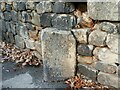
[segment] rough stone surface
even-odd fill
[[[15,38],[15,45],[20,48],[25,48],[25,44],[23,39],[21,39],[23,38],[18,35],[16,35]]]
[[[21,11],[26,10],[26,2],[17,2],[17,7],[16,5],[17,9],[17,10]]]
[[[30,13],[28,13],[25,11],[23,11],[21,15],[22,15],[22,22],[30,22],[31,21],[31,17]]]
[[[34,10],[32,13],[32,21],[31,22],[35,25],[40,26],[41,25],[40,22],[40,15],[38,15]]]
[[[118,34],[108,34],[106,42],[107,46],[110,48],[111,52],[118,54],[120,54],[119,49],[120,51],[119,43],[120,45],[120,35]]]
[[[35,41],[34,45],[35,43],[35,47],[36,51],[38,51],[42,56],[42,52],[41,43],[40,41]]]
[[[69,13],[75,10],[75,8],[73,4],[74,3],[66,2],[55,2],[53,8],[53,12],[58,13]]]
[[[106,73],[113,74],[117,73],[118,69],[116,65],[114,64],[107,64],[101,61],[99,61],[95,63],[95,67],[96,69]]]
[[[107,33],[105,32],[103,32],[99,30],[96,30],[92,32],[91,33],[89,36],[89,40],[88,38],[89,44],[91,44],[97,46],[105,46],[106,45],[105,40],[106,42]]]
[[[12,6],[10,4],[6,4],[5,7],[6,12],[7,11],[11,11],[12,10]]]
[[[87,43],[87,40],[90,29],[88,28],[84,28],[86,29],[72,29],[72,31],[76,39],[79,43]]]
[[[54,15],[52,22],[53,27],[60,29],[71,29],[74,25],[75,27],[76,21],[75,16],[71,15],[63,14],[58,14]]]
[[[41,35],[42,51],[42,56],[44,68],[44,80],[47,81],[56,81],[63,80],[72,76],[74,76],[75,72],[76,60],[76,42],[71,32],[70,31],[66,31],[60,30],[53,28],[47,28],[43,30],[42,31]]]
[[[106,85],[112,86],[118,88],[120,88],[120,78],[118,78],[118,75],[111,74],[113,75],[101,72],[98,74],[98,82],[103,84]]]
[[[120,17],[119,13],[120,14],[119,10],[119,6],[120,2],[118,1],[114,2],[116,1],[106,2],[92,2],[89,0],[88,0],[87,7],[89,16],[92,18],[96,20],[106,20],[115,21],[119,21],[120,19],[119,15]]]
[[[77,52],[79,55],[86,56],[92,56],[92,52],[94,48],[94,46],[93,45],[81,44],[77,47]]]
[[[93,53],[96,58],[104,62],[104,63],[111,64],[120,63],[118,56],[119,58],[120,56],[117,54],[112,53],[109,49],[104,47],[105,48],[103,48],[98,47],[94,49]]]
[[[77,55],[77,59],[78,63],[85,64],[90,64],[94,63],[93,57],[87,56],[83,56]]]
[[[11,19],[11,12],[5,11],[3,15],[4,15],[5,20],[10,21]]]
[[[8,32],[9,42],[13,44],[15,43],[14,36],[12,32]]]
[[[28,39],[24,39],[26,46],[26,48],[33,49],[35,49],[35,45],[34,42],[35,44],[34,40]]]
[[[20,34],[22,38],[27,39],[29,38],[28,31],[26,27],[27,26],[20,26],[19,30],[19,34]]]
[[[52,12],[52,3],[48,1],[42,1],[41,3],[40,1],[38,5],[37,3],[36,9],[38,14],[44,13],[47,12]]]
[[[99,26],[101,30],[109,33],[117,33],[118,27],[117,29],[117,25],[114,24],[109,22],[102,22],[102,24],[101,22]]]
[[[18,22],[16,21],[18,21],[17,12],[15,11],[11,11],[11,15],[12,21]]]
[[[35,5],[33,1],[29,1],[27,2],[26,3],[26,9],[33,10],[35,7]]]
[[[40,18],[40,22],[43,27],[51,27],[52,25],[52,19],[55,14],[50,14],[52,13],[47,14],[49,13],[45,13],[41,15]]]
[[[97,73],[98,71],[94,69],[87,65],[82,64],[78,64],[77,68],[78,68],[77,72],[78,74],[82,74],[86,76],[94,81],[96,81],[97,77]]]

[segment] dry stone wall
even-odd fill
[[[29,49],[36,50],[36,52],[40,54],[38,58],[42,58],[44,67],[44,79],[47,81],[51,80],[52,81],[56,81],[63,80],[72,76],[76,74],[83,74],[89,78],[102,84],[109,85],[118,88],[120,83],[119,78],[120,80],[120,71],[119,73],[120,61],[119,59],[120,55],[119,49],[120,37],[120,11],[119,2],[88,2],[87,3],[81,2],[73,3],[75,2],[51,2],[47,1],[35,2],[31,1],[23,2],[0,2],[0,41],[5,41],[14,44],[18,47],[22,49],[28,48]],[[89,27],[79,28],[75,28],[76,24],[81,23],[83,18],[80,11],[76,14],[73,12],[77,10],[83,10],[82,12],[86,11],[87,7],[88,14],[94,21],[98,19],[97,27],[93,30]],[[79,5],[81,8],[78,9]]]

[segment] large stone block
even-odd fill
[[[42,54],[42,58],[44,67],[44,80],[47,81],[56,81],[63,80],[70,77],[74,76],[75,72],[76,62],[76,42],[71,32],[69,31],[57,30],[59,29],[53,28],[45,28],[47,29],[43,29],[41,35]]]
[[[6,11],[3,13],[5,20],[10,21],[11,19],[11,12]]]
[[[98,74],[98,82],[105,85],[112,86],[116,88],[120,88],[120,78],[117,76],[119,75],[109,74],[101,72]]]
[[[17,2],[17,6],[15,5],[13,6],[17,7],[17,10],[22,11],[26,10],[26,2]]]
[[[120,35],[118,34],[108,34],[106,42],[107,46],[110,48],[111,52],[115,53],[116,54],[120,54],[119,49],[120,51],[119,43],[120,45]]]
[[[120,19],[120,9],[119,11],[120,7],[120,3],[119,0],[115,1],[107,2],[91,2],[91,0],[88,0],[87,7],[89,16],[94,19],[97,20],[106,20],[115,21],[119,21]]]
[[[105,46],[106,45],[106,41],[107,33],[99,30],[94,30],[96,31],[91,32],[91,35],[90,33],[88,40],[90,45],[91,44],[97,46]]]
[[[74,3],[66,2],[55,2],[53,8],[53,12],[58,13],[69,13],[75,10],[75,8],[73,4]]]
[[[76,22],[76,20],[75,16],[71,15],[63,14],[58,14],[54,15],[54,16],[52,20],[52,23],[53,27],[60,29],[70,29],[75,26]]]
[[[91,80],[95,81],[97,80],[97,75],[98,71],[90,66],[89,65],[79,64],[78,63],[77,69],[78,67],[77,72],[78,74],[82,74],[89,78],[89,79],[93,79]]]
[[[95,57],[99,60],[100,60],[105,63],[110,64],[120,63],[119,56],[120,58],[120,55],[116,54],[111,52],[110,49],[109,49],[105,47],[103,48],[98,47],[94,49],[93,53]]]
[[[36,10],[38,14],[41,14],[47,12],[52,12],[52,3],[48,1],[43,1],[39,2],[36,6]]]
[[[76,39],[79,43],[87,43],[88,33],[89,35],[90,29],[91,28],[86,28],[84,29],[72,29],[72,33],[73,32]]]

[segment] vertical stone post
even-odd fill
[[[45,28],[47,29],[43,29],[41,35],[42,51],[42,55],[44,70],[44,80],[47,81],[56,81],[63,80],[70,77],[74,76],[75,72],[76,62],[76,42],[71,32],[69,31],[57,30],[59,29],[53,28]]]

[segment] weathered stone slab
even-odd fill
[[[105,40],[106,42],[107,33],[99,30],[96,30],[92,32],[91,33],[89,36],[89,40],[88,38],[89,44],[91,44],[97,46],[105,46],[106,45]]]
[[[98,82],[103,84],[106,85],[112,86],[116,88],[120,88],[120,78],[118,78],[118,75],[113,74],[109,74],[101,72],[98,74]]]
[[[79,55],[86,56],[92,56],[92,52],[94,48],[94,46],[93,45],[81,44],[77,47],[77,52]]]
[[[120,54],[119,49],[120,51],[119,43],[120,45],[120,35],[118,34],[108,34],[106,42],[107,45],[110,49],[110,51],[116,54]]]
[[[82,74],[89,78],[89,79],[93,79],[91,80],[95,81],[97,80],[97,75],[98,71],[95,69],[87,65],[82,64],[78,64],[77,68],[78,68],[77,72],[78,74]]]
[[[47,29],[43,29],[41,35],[42,54],[42,58],[44,67],[44,80],[47,81],[56,81],[63,80],[69,77],[74,76],[75,72],[76,60],[76,42],[71,32],[69,31],[57,30],[59,29],[53,28],[45,28]]]
[[[36,6],[36,10],[38,14],[41,14],[47,12],[52,12],[52,3],[48,1],[43,1],[39,2]]]
[[[117,73],[118,71],[117,65],[113,64],[107,64],[101,61],[99,61],[95,63],[95,67],[96,69],[106,73],[113,74]]]
[[[120,19],[120,11],[119,13],[120,5],[119,7],[120,3],[119,0],[115,1],[107,2],[91,2],[91,0],[88,0],[87,7],[89,16],[92,18],[96,20],[106,20],[115,21],[119,21]]]
[[[16,35],[15,38],[15,45],[19,47],[20,48],[25,48],[25,44],[23,39],[21,39],[23,38],[18,35]]]
[[[52,20],[52,23],[53,27],[60,29],[64,29],[62,30],[67,29],[68,30],[75,26],[76,22],[76,20],[75,16],[71,15],[63,14],[58,14],[54,15],[54,16]]]
[[[105,63],[110,64],[120,63],[119,56],[120,58],[120,55],[112,53],[110,50],[111,49],[105,48],[96,47],[93,52],[94,56],[99,60],[100,60]]]
[[[90,29],[91,28],[86,28],[84,29],[72,29],[72,33],[73,32],[76,39],[79,43],[87,43],[88,33],[89,35]]]
[[[53,12],[58,13],[69,13],[75,10],[75,8],[73,4],[74,3],[66,2],[55,2],[53,8]]]

